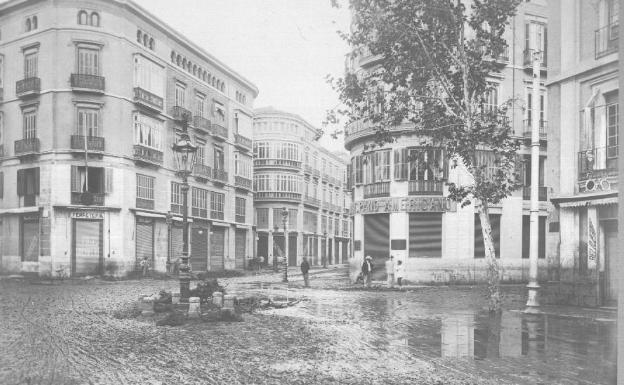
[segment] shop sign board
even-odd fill
[[[407,197],[395,197],[370,199],[354,202],[353,209],[354,214],[369,214],[382,213],[405,212],[441,212],[456,211],[456,203],[445,197],[432,197],[411,196]]]
[[[104,215],[103,212],[99,211],[74,211],[70,213],[70,217],[74,219],[84,219],[95,220],[104,219]]]

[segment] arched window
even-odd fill
[[[32,19],[32,28],[33,30],[37,29],[38,25],[38,21],[37,16],[33,16]]]
[[[26,32],[31,31],[32,27],[31,25],[31,21],[29,17],[26,21]]]
[[[153,38],[150,38],[149,43],[149,48],[152,50],[154,50],[155,46],[155,42]]]
[[[225,85],[223,82],[221,85],[221,90],[220,88],[221,92],[225,92]]]
[[[171,62],[174,63],[175,63],[175,61],[176,55],[174,51],[171,51]]]
[[[83,10],[78,13],[78,24],[82,25],[86,25],[87,23],[87,16],[88,16],[86,11]]]
[[[149,36],[146,34],[144,34],[143,37],[143,44],[146,48],[148,46],[149,42]]]
[[[185,69],[186,69],[187,63],[186,58],[183,58],[182,61],[182,68]]]
[[[176,63],[179,67],[181,64],[181,56],[179,54],[177,56]]]
[[[142,41],[142,34],[141,30],[137,30],[137,42],[141,43]]]
[[[214,88],[216,81],[214,77],[212,77],[212,79],[211,83]]]
[[[193,65],[192,72],[195,77],[197,73],[197,65]]]
[[[98,13],[94,12],[92,12],[91,17],[91,26],[98,27],[100,26],[100,18]]]

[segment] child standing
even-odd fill
[[[397,282],[398,286],[401,287],[402,285],[402,279],[404,275],[404,267],[403,260],[399,259],[396,264],[395,275]]]

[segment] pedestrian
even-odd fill
[[[303,275],[304,283],[305,287],[309,287],[309,272],[310,266],[308,262],[307,257],[303,257],[303,260],[300,267]]]
[[[149,268],[149,261],[147,256],[144,256],[142,260],[141,259],[140,264],[142,271],[142,276],[145,277],[147,276]]]
[[[385,264],[387,276],[387,282],[388,288],[393,288],[394,286],[394,279],[395,267],[393,258],[394,258],[391,254]]]
[[[395,277],[397,281],[398,286],[401,287],[402,285],[402,279],[404,275],[405,267],[402,260],[398,259],[396,263],[395,272]]]
[[[366,286],[369,287],[371,286],[373,268],[372,257],[368,255],[363,263],[362,268],[362,275],[363,275]]]

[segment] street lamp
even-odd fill
[[[276,241],[276,237],[278,233],[279,229],[279,227],[278,225],[274,225],[273,234],[273,244],[274,242],[273,251],[273,269],[276,273],[278,271],[277,254],[277,249],[275,246]]]
[[[323,236],[324,236],[325,244],[324,248],[323,249],[323,268],[327,268],[327,254],[328,239],[328,235],[327,231],[324,231]]]
[[[180,266],[178,275],[180,286],[180,299],[187,301],[190,295],[190,271],[188,245],[188,209],[187,194],[189,189],[188,178],[192,171],[197,150],[197,146],[192,143],[189,137],[187,128],[188,123],[185,119],[183,122],[183,131],[179,139],[172,147],[175,155],[176,166],[178,175],[182,178],[183,182],[181,187],[181,191],[183,196],[183,246]]]
[[[285,264],[283,282],[288,282],[288,250],[289,252],[288,243],[288,232],[287,228],[288,218],[289,213],[286,207],[282,207],[282,219],[284,231],[284,243]]]

